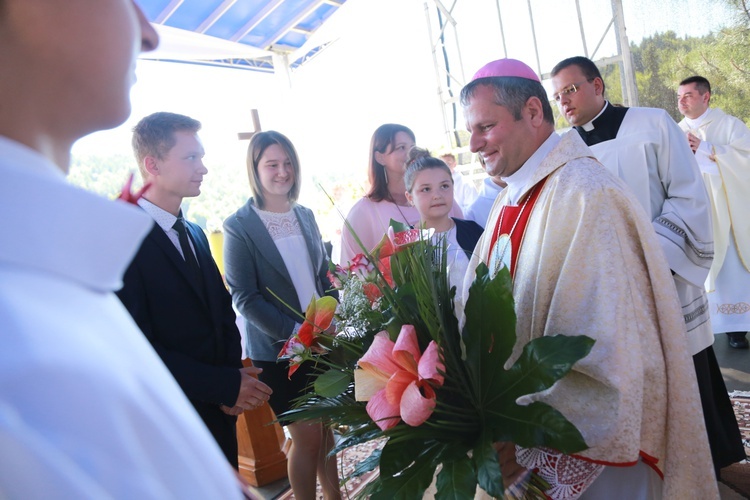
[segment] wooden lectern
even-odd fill
[[[271,424],[276,418],[267,402],[260,407],[246,411],[238,417],[237,426],[237,434],[239,453],[239,471],[243,478],[256,487],[271,483],[287,476],[287,462],[286,453],[290,444],[286,438],[282,428],[278,423]],[[246,368],[253,365],[250,359],[246,359],[242,362]]]

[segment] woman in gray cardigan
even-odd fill
[[[328,258],[312,211],[296,203],[300,189],[300,169],[297,153],[288,138],[277,131],[258,132],[253,136],[248,149],[247,166],[252,198],[224,222],[225,240],[224,254],[226,279],[236,306],[244,318],[248,355],[254,365],[264,370],[258,377],[274,390],[269,403],[277,416],[291,408],[291,402],[306,388],[312,368],[305,362],[292,377],[287,377],[287,365],[277,362],[277,356],[286,341],[301,325],[301,318],[290,310],[288,305],[303,313],[311,299],[326,294],[337,296],[327,276]],[[288,459],[288,476],[296,499],[314,499],[316,495],[316,475],[320,482],[326,499],[340,499],[335,457],[328,460],[327,455],[334,443],[332,432],[320,422],[296,422],[287,426],[292,438]]]

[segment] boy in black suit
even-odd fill
[[[201,126],[200,122],[184,115],[161,112],[144,117],[134,128],[133,147],[144,182],[152,185],[138,203],[156,222],[124,276],[124,286],[117,294],[169,369],[204,421],[232,465],[237,468],[236,416],[245,410],[255,408],[267,400],[272,390],[252,376],[259,373],[259,369],[242,367],[240,338],[230,297],[210,252],[207,239],[200,227],[183,219],[180,207],[183,198],[198,196],[203,177],[207,172],[202,160],[205,153],[197,133]]]

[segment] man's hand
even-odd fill
[[[507,488],[511,485],[524,473],[526,469],[517,463],[515,452],[515,444],[510,442],[495,442],[493,446],[498,455],[498,459],[500,466],[503,479],[504,487]]]
[[[689,132],[687,134],[687,138],[692,151],[695,153],[699,147],[702,141],[698,137],[693,134]]]
[[[235,406],[231,408],[227,406],[223,405],[220,405],[220,409],[226,414],[232,416],[238,416],[244,412],[243,408],[239,406]]]
[[[257,379],[257,375],[263,370],[255,367],[247,367],[239,370],[241,375],[241,385],[237,400],[234,406],[239,407],[243,410],[247,410],[254,409],[260,406],[268,400],[272,392],[271,388]]]

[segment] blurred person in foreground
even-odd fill
[[[704,286],[713,258],[713,241],[710,202],[696,162],[677,124],[664,110],[655,108],[614,106],[605,99],[605,85],[598,68],[592,60],[577,55],[561,61],[552,70],[553,99],[557,102],[561,112],[594,153],[599,161],[628,185],[650,218],[670,268],[681,305],[687,332],[688,349],[693,358],[716,475],[722,468],[745,458],[740,433],[712,345],[714,341],[707,298]]]
[[[710,107],[711,87],[707,79],[700,76],[693,76],[680,82],[678,90],[678,107],[684,118],[679,124],[697,161],[712,203],[713,217],[714,259],[706,284],[714,333],[726,333],[731,348],[747,349],[749,345],[746,336],[750,326],[750,237],[750,219],[746,216],[750,211],[748,201],[750,194],[750,131],[745,123],[718,108]]]
[[[130,114],[129,96],[138,50],[154,50],[159,38],[132,0],[65,1],[37,0],[0,0],[0,151],[0,209],[5,217],[0,249],[0,479],[0,498],[111,498],[132,499],[201,498],[240,498],[240,488],[230,467],[183,393],[113,292],[122,285],[122,275],[153,222],[142,210],[121,201],[112,201],[67,184],[71,145],[86,134],[120,125]]]
[[[590,354],[575,365],[570,373],[547,391],[523,397],[521,404],[539,400],[553,406],[578,428],[590,448],[572,457],[549,449],[525,449],[502,443],[497,444],[505,483],[516,480],[527,469],[534,469],[551,484],[550,498],[630,499],[719,498],[693,366],[687,348],[685,328],[669,268],[650,221],[628,188],[596,161],[575,130],[559,137],[555,132],[552,110],[539,78],[525,63],[507,58],[485,64],[461,92],[461,101],[471,137],[470,148],[484,157],[489,175],[499,175],[509,184],[497,199],[469,267],[469,280],[480,261],[488,266],[492,276],[505,266],[512,276],[517,322],[517,343],[506,366],[510,366],[530,339],[553,335],[587,335],[596,341]]]

